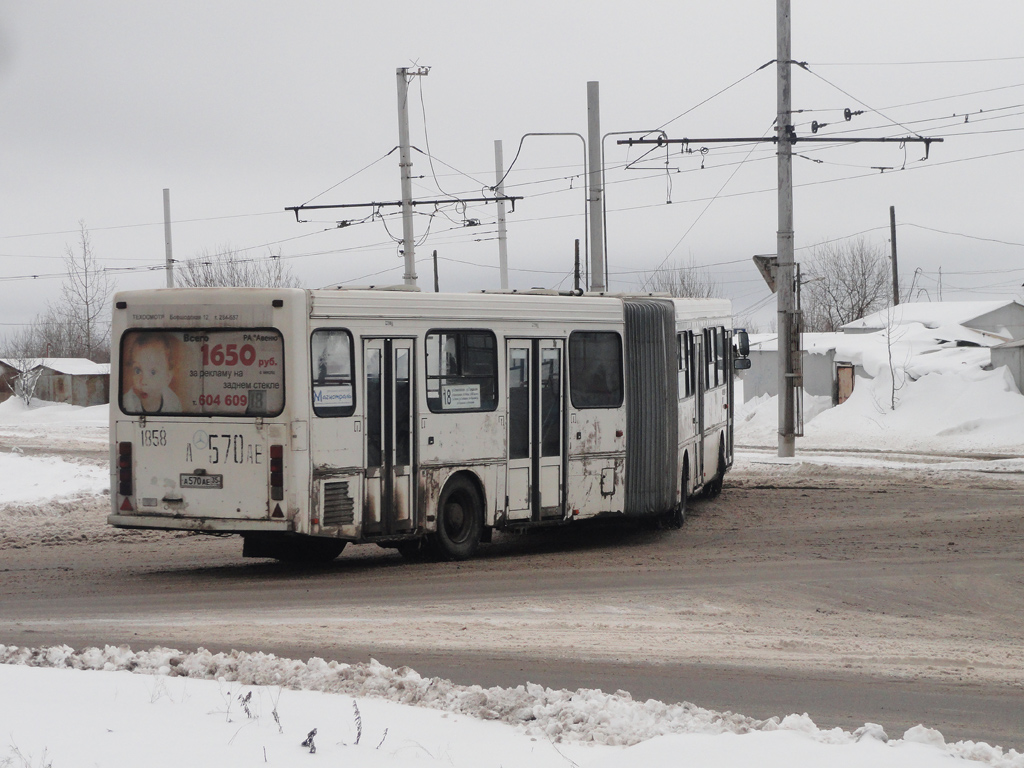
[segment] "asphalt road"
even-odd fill
[[[468,684],[513,686],[529,681],[559,688],[591,687],[763,717],[806,711],[822,727],[879,723],[895,738],[917,722],[939,729],[948,741],[971,739],[1024,750],[1024,518],[1020,511],[1021,478],[919,470],[909,472],[827,470],[800,466],[749,466],[733,475],[719,500],[695,503],[682,531],[657,531],[606,526],[499,537],[468,564],[407,563],[390,550],[353,546],[329,566],[303,569],[266,561],[243,561],[239,539],[126,533],[57,544],[0,548],[0,644],[35,646],[58,644],[258,650],[289,657],[381,662]]]

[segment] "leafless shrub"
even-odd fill
[[[657,293],[666,293],[674,297],[687,298],[709,298],[722,296],[720,287],[708,268],[696,264],[692,256],[687,263],[669,262],[653,272],[646,275],[643,281],[644,290]]]
[[[821,244],[813,249],[810,259],[804,264],[801,297],[804,331],[837,332],[845,324],[886,307],[891,301],[891,279],[890,262],[883,248],[869,243],[863,238]]]
[[[215,251],[204,250],[196,257],[176,264],[174,274],[176,287],[298,287],[299,283],[282,260],[280,252],[272,253],[268,256],[253,256],[242,254],[230,246],[223,246]]]

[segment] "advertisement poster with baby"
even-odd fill
[[[274,330],[220,329],[216,330],[151,330],[129,331],[122,337],[121,356],[122,371],[121,408],[125,413],[134,415],[171,414],[273,416],[281,412],[284,401],[283,342],[280,333]]]

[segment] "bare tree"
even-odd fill
[[[818,245],[804,266],[801,293],[804,331],[837,331],[845,324],[888,306],[891,299],[891,275],[888,257],[882,247],[870,244],[862,238]]]
[[[5,337],[2,349],[2,358],[20,372],[12,379],[5,379],[4,383],[13,393],[28,405],[31,403],[42,370],[39,366],[43,361],[43,357],[38,354],[38,332],[35,325],[30,325]]]
[[[175,267],[175,284],[180,287],[299,287],[299,281],[282,261],[280,252],[264,257],[242,256],[231,246],[223,246],[213,253],[205,249],[195,258],[178,263]]]
[[[683,264],[673,261],[646,275],[643,284],[648,291],[668,294],[675,297],[686,298],[708,298],[721,296],[720,287],[706,267],[698,266],[691,255],[688,264]]]
[[[96,361],[109,359],[110,310],[109,301],[114,289],[114,283],[95,258],[89,234],[84,222],[80,222],[80,234],[77,248],[67,245],[65,253],[66,277],[61,287],[62,298],[58,304],[49,306],[41,321],[46,337],[45,341],[58,348],[56,356],[77,356]]]

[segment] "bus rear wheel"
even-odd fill
[[[345,547],[345,542],[337,539],[328,539],[306,536],[290,536],[258,534],[252,534],[243,537],[242,557],[268,557],[285,562],[300,564],[313,564],[330,562],[339,555]]]
[[[248,556],[270,557],[289,564],[304,565],[326,564],[332,561],[340,555],[347,543],[343,540],[305,536],[296,536],[285,539],[276,539],[271,541],[263,542],[263,549],[257,554],[249,554]],[[242,556],[246,556],[245,550]]]
[[[439,558],[445,560],[466,560],[474,555],[479,545],[483,522],[482,502],[476,489],[470,481],[463,477],[454,477],[445,487],[438,504],[437,521],[437,530],[433,537],[433,545]]]
[[[713,478],[706,484],[703,493],[704,497],[709,499],[717,497],[722,491],[726,469],[724,446],[720,443],[717,471]]]
[[[685,523],[688,498],[689,494],[689,474],[688,461],[684,460],[684,465],[681,480],[681,496],[679,505],[668,513],[665,520],[665,527],[671,529],[681,529]]]

